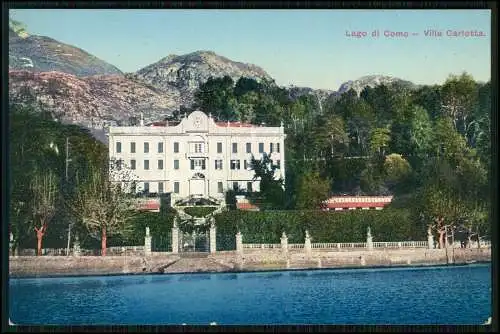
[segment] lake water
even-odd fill
[[[491,266],[487,264],[473,264],[468,266],[367,269],[330,269],[320,270],[242,273],[156,275],[9,279],[10,320],[20,325],[47,324],[79,325],[90,324],[147,324],[158,325],[187,323],[207,325],[212,321],[220,325],[231,324],[243,325],[260,324],[482,324],[491,314]]]

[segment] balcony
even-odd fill
[[[207,152],[189,152],[184,154],[187,159],[194,158],[207,158],[209,157],[209,153]]]

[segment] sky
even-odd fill
[[[134,72],[171,54],[181,55],[199,50],[210,50],[231,60],[254,64],[261,67],[275,79],[277,84],[336,90],[344,82],[368,75],[388,75],[411,81],[417,84],[442,84],[450,74],[459,74],[466,71],[478,81],[489,81],[491,72],[491,14],[489,10],[139,10],[30,9],[10,10],[10,17],[25,24],[29,34],[47,36],[82,49],[126,72]],[[484,37],[447,37],[447,30],[483,31]],[[384,32],[408,32],[408,37],[385,37]],[[429,29],[441,31],[444,36],[438,37],[425,36],[424,31]],[[353,37],[353,32],[367,32],[364,38]],[[379,37],[371,37],[374,30],[379,30]]]

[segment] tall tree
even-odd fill
[[[284,205],[284,181],[282,177],[276,178],[276,171],[279,167],[274,164],[270,156],[264,153],[263,157],[259,160],[252,156],[250,166],[255,173],[253,179],[260,181],[260,191],[258,195],[260,198],[256,200],[259,201],[263,209],[281,209]]]
[[[323,201],[327,200],[330,193],[331,180],[322,178],[317,171],[310,171],[301,177],[299,183],[297,193],[297,203],[296,205],[297,209],[318,209]]]
[[[133,196],[122,191],[123,182],[131,182],[125,180],[123,174],[113,169],[109,172],[106,168],[92,167],[88,180],[87,179],[79,184],[78,190],[70,204],[74,214],[88,231],[96,238],[101,238],[101,252],[102,256],[106,256],[107,240],[107,236],[115,234],[122,235],[127,233],[131,227],[130,224],[133,220],[137,212]]]
[[[478,99],[478,92],[476,83],[471,75],[464,72],[460,76],[450,75],[444,84],[441,89],[442,93],[442,109],[444,114],[452,119],[454,125],[456,130],[465,135],[470,125],[470,117],[474,112],[477,107]]]
[[[37,239],[37,255],[42,256],[42,241],[49,225],[56,212],[56,206],[57,198],[59,195],[58,182],[54,173],[50,170],[43,172],[40,171],[34,175],[31,185],[32,201],[32,217]]]

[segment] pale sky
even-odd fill
[[[140,10],[24,9],[10,11],[11,17],[26,24],[28,33],[47,36],[82,49],[126,72],[134,72],[170,54],[180,55],[200,50],[209,50],[235,61],[250,63],[260,66],[274,78],[279,85],[290,85],[337,90],[343,82],[374,74],[395,76],[419,84],[442,84],[450,74],[470,73],[477,81],[489,81],[491,71],[491,10]],[[447,37],[447,30],[483,31],[484,37]],[[384,31],[408,32],[408,37],[384,37]],[[425,36],[424,31],[434,29],[444,33],[441,37]],[[349,37],[351,31],[366,31],[368,36],[362,38]],[[381,35],[377,38],[371,37],[372,32],[378,29]]]

